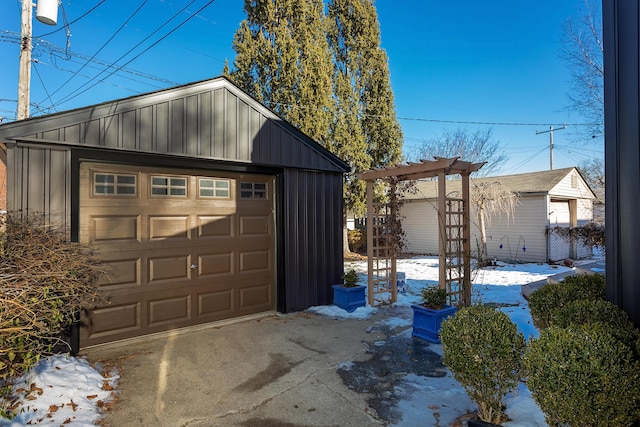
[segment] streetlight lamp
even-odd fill
[[[33,0],[22,0],[21,27],[20,59],[19,64],[18,95],[18,103],[16,119],[21,120],[29,117],[30,90],[31,68],[32,34],[32,18]],[[50,25],[56,25],[57,21],[57,14],[58,0],[38,0],[36,12],[36,19],[45,24]]]

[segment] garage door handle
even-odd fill
[[[197,269],[198,267],[198,265],[194,264],[193,264],[189,267],[192,269]]]

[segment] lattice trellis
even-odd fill
[[[389,234],[389,220],[397,213],[391,211],[391,207],[373,203],[373,184],[376,179],[413,180],[430,177],[437,177],[439,193],[438,204],[439,228],[439,287],[447,290],[450,305],[467,306],[471,304],[470,250],[469,175],[481,168],[485,163],[473,163],[462,161],[457,158],[442,158],[436,157],[434,161],[424,161],[387,168],[375,169],[359,174],[359,178],[367,181],[367,233],[369,304],[374,306],[378,302],[395,302],[397,295],[396,272],[396,260],[397,252],[393,245],[393,239]],[[462,178],[462,198],[446,197],[446,175],[460,174]],[[383,300],[382,294],[390,295],[388,300]]]
[[[445,235],[443,236],[444,256],[444,284],[447,290],[448,304],[458,306],[463,305],[465,285],[468,278],[465,269],[465,262],[464,249],[465,235],[464,231],[465,225],[464,219],[466,207],[463,199],[459,198],[445,197],[445,210],[443,215]]]
[[[389,205],[372,202],[372,213],[368,218],[367,224],[368,228],[367,237],[370,250],[369,265],[369,284],[368,301],[370,306],[375,306],[388,303],[395,302],[397,298],[397,289],[394,278],[396,277],[395,251],[393,238],[389,232],[388,226],[393,214]]]

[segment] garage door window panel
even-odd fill
[[[98,196],[137,196],[137,175],[122,174],[95,172],[93,175],[93,195]]]
[[[264,182],[242,182],[241,184],[240,195],[242,199],[266,199],[268,195],[267,192],[267,184]]]
[[[151,176],[151,195],[160,197],[164,196],[187,197],[187,177],[156,176]]]
[[[203,178],[199,178],[198,183],[198,193],[200,198],[207,199],[230,199],[231,195],[231,190],[230,180],[226,179]]]

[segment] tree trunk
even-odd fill
[[[344,253],[346,254],[350,254],[351,252],[348,241],[348,230],[346,224],[345,224],[343,228],[343,243]]]
[[[480,241],[481,239],[478,257],[478,263],[481,265],[485,265],[487,261],[487,249],[486,228],[484,214],[484,209],[483,205],[479,205],[478,216],[480,232]]]
[[[349,245],[348,238],[347,216],[347,211],[346,206],[343,211],[343,253],[346,254],[350,254],[351,252]]]

